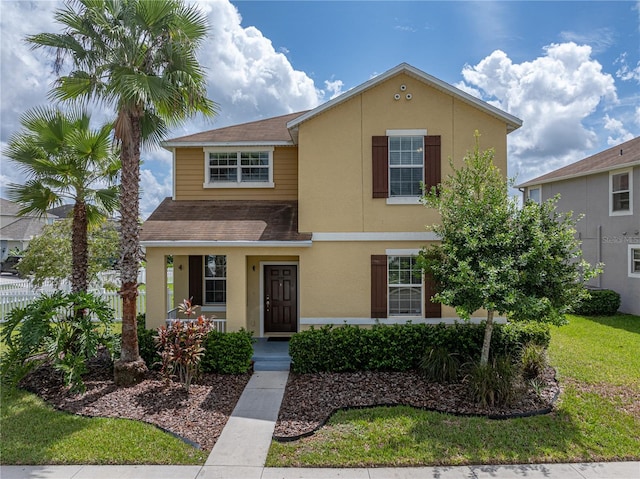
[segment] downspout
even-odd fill
[[[597,264],[600,264],[602,261],[602,226],[598,224],[597,231]],[[597,274],[597,287],[601,289],[601,274]]]

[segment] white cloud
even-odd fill
[[[325,87],[330,93],[330,99],[335,98],[343,93],[343,89],[344,85],[341,80],[325,80]]]
[[[163,179],[165,180],[159,180],[157,175],[150,170],[145,168],[141,168],[140,175],[140,189],[141,193],[140,206],[140,216],[145,220],[160,203],[163,199],[172,195],[171,174]]]
[[[467,91],[482,93],[482,98],[523,120],[523,127],[509,136],[510,175],[518,176],[518,181],[523,181],[582,158],[584,153],[596,146],[597,134],[583,123],[603,102],[610,105],[618,102],[613,76],[603,72],[600,63],[591,57],[591,47],[570,42],[545,46],[545,54],[531,61],[516,64],[502,51],[496,50],[474,66],[465,66],[462,72]]]
[[[617,77],[624,81],[628,81],[633,80],[640,84],[640,61],[636,64],[635,68],[630,66],[629,65],[627,59],[627,52],[623,52],[614,62],[614,64],[618,64],[620,65],[616,73]]]
[[[607,114],[604,118],[604,129],[608,131],[609,135],[607,139],[607,145],[614,146],[634,138],[634,135],[625,128],[623,122],[617,119],[611,117]]]

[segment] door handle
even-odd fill
[[[266,297],[266,308],[268,312],[270,309],[270,298],[268,294]]]

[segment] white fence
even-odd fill
[[[0,322],[4,322],[7,316],[12,309],[20,307],[25,307],[43,293],[51,293],[57,290],[66,291],[70,291],[70,284],[66,281],[62,282],[59,286],[48,281],[39,288],[33,287],[29,280],[22,280],[20,281],[13,281],[7,284],[0,284]],[[114,310],[114,319],[119,322],[122,318],[122,301],[119,295],[116,291],[106,290],[102,288],[91,288],[90,292],[95,294],[107,302],[107,305]],[[138,313],[146,313],[146,291],[142,289],[138,291],[137,304],[137,309]],[[101,274],[100,280],[102,283],[108,282],[119,284],[119,279],[118,272],[106,272]],[[138,277],[139,283],[143,283],[146,278],[146,271],[141,269]]]
[[[10,292],[0,291],[0,322],[4,322],[7,316],[12,309],[25,307],[36,299],[43,293],[50,293],[53,291],[46,291],[41,290],[37,291],[23,291],[19,292],[13,291]],[[102,298],[106,302],[108,306],[114,310],[114,318],[117,322],[122,320],[122,300],[118,293],[114,291],[98,290],[92,290],[91,292]],[[146,309],[146,295],[144,290],[138,292],[137,301],[137,313],[145,313]]]

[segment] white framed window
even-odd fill
[[[630,244],[628,250],[628,257],[629,269],[628,276],[631,277],[640,278],[640,244]]]
[[[541,204],[542,200],[541,189],[541,185],[535,185],[537,186],[532,186],[528,188],[527,194],[528,200],[533,201],[539,204]]]
[[[226,291],[227,279],[226,256],[222,255],[206,255],[203,257],[204,265],[204,304],[222,305],[226,304]]]
[[[609,208],[610,216],[629,215],[633,215],[633,199],[632,195],[633,189],[633,180],[632,169],[627,169],[610,172],[609,177]]]
[[[421,184],[424,180],[424,136],[410,135],[412,136],[389,136],[389,197],[418,197],[422,194]]]
[[[208,188],[271,188],[275,186],[273,180],[273,148],[248,148],[240,151],[236,149],[205,149],[205,181],[203,187]]]
[[[387,265],[388,279],[387,283],[388,287],[388,317],[423,317],[424,292],[422,270],[417,266],[417,256],[388,256]]]

